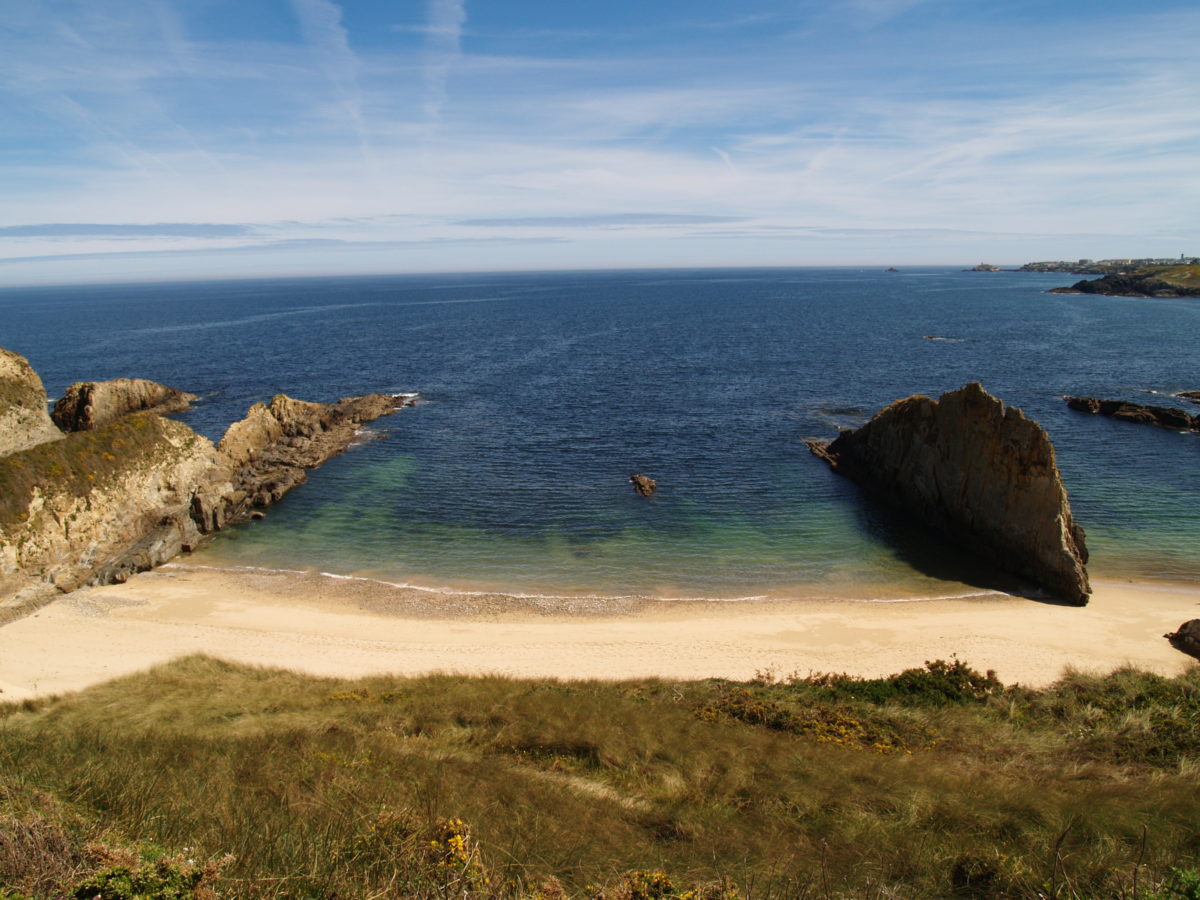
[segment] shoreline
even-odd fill
[[[1171,647],[1161,635],[1200,615],[1200,586],[1101,580],[1088,607],[1075,607],[989,591],[935,598],[840,596],[798,589],[784,596],[734,601],[515,597],[489,593],[445,593],[419,586],[381,590],[379,581],[270,570],[228,570],[170,564],[119,584],[86,588],[64,596],[33,614],[0,627],[0,703],[78,690],[184,656],[202,653],[236,662],[291,669],[319,676],[415,675],[433,672],[612,680],[648,677],[684,680],[712,677],[746,680],[761,672],[840,672],[876,678],[954,655],[980,670],[994,669],[1002,681],[1036,687],[1054,682],[1068,667],[1103,673],[1127,664],[1168,676],[1186,671],[1195,661]]]

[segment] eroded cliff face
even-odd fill
[[[69,386],[63,397],[56,401],[52,415],[54,423],[65,432],[92,430],[135,412],[148,411],[163,414],[178,412],[188,409],[197,396],[155,382],[142,379],[121,378],[100,382],[77,382]]]
[[[40,378],[23,356],[0,347],[0,456],[12,453],[50,441],[61,439],[63,435],[51,419],[48,412],[46,392]]]
[[[49,420],[40,380],[20,356],[0,354],[0,374],[17,386],[0,397],[0,422],[26,422],[39,402],[44,422],[21,430],[24,446],[0,456],[0,620],[26,612],[58,594],[86,584],[119,581],[195,547],[203,537],[269,505],[306,479],[306,472],[357,441],[363,424],[413,402],[412,396],[369,395],[332,404],[309,403],[278,395],[268,404],[255,404],[244,420],[232,425],[218,447],[182,423],[148,412],[127,413],[129,406],[181,394],[146,381],[151,388],[120,386],[102,402],[78,405],[79,420],[91,428],[63,435]],[[59,439],[29,446],[30,439],[40,433]],[[99,425],[96,412],[117,417]],[[76,396],[97,398],[96,392],[78,391]],[[14,396],[20,403],[2,402]]]
[[[1087,556],[1083,530],[1074,523],[1049,438],[1041,427],[1016,408],[1008,407],[974,382],[934,400],[920,395],[903,399],[882,410],[860,429],[845,432],[832,442],[809,442],[812,451],[828,461],[838,473],[851,477],[873,495],[908,514],[997,567],[1028,579],[1071,603],[1085,605],[1091,592],[1085,567]]]
[[[12,595],[26,591],[36,595],[41,586],[67,592],[85,583],[121,581],[132,572],[150,568],[195,545],[202,533],[190,514],[192,498],[202,485],[219,491],[221,479],[228,485],[228,465],[210,442],[181,423],[142,412],[89,432],[73,433],[56,442],[33,447],[0,459],[0,574]]]

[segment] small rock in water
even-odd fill
[[[657,485],[655,481],[647,476],[642,474],[635,473],[630,475],[629,480],[634,490],[643,497],[649,497],[657,490]]]

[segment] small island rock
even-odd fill
[[[643,474],[634,473],[630,475],[629,480],[634,490],[643,497],[649,497],[654,494],[657,488],[657,484],[654,480]]]

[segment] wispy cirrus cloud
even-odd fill
[[[0,257],[0,265],[50,261],[184,257],[235,255],[283,251],[341,250],[352,251],[371,251],[466,246],[519,245],[542,245],[567,242],[561,237],[519,237],[481,236],[455,238],[445,237],[399,240],[351,240],[319,238],[272,240],[255,243],[212,247],[185,247],[156,249],[110,250],[90,252],[55,253],[15,257]]]
[[[455,63],[462,55],[461,41],[467,16],[464,0],[428,0],[428,19],[424,27],[426,38],[423,78],[426,93],[422,107],[427,120],[434,123],[440,118],[447,99],[447,84],[450,71]]]
[[[133,238],[156,237],[222,238],[249,236],[256,231],[252,226],[236,224],[185,223],[127,224],[49,223],[45,224],[17,225],[0,227],[0,238],[50,237],[69,238]]]
[[[488,218],[460,220],[454,224],[476,227],[548,227],[571,228],[620,228],[627,227],[726,224],[744,221],[741,217],[687,214],[628,213],[624,214],[570,216],[540,216],[501,218]]]
[[[364,152],[369,152],[370,140],[364,119],[362,95],[358,80],[358,59],[351,46],[348,34],[342,23],[342,9],[331,0],[291,0],[292,7],[300,23],[301,31],[312,50],[319,65],[333,87],[339,104],[358,137]]]

